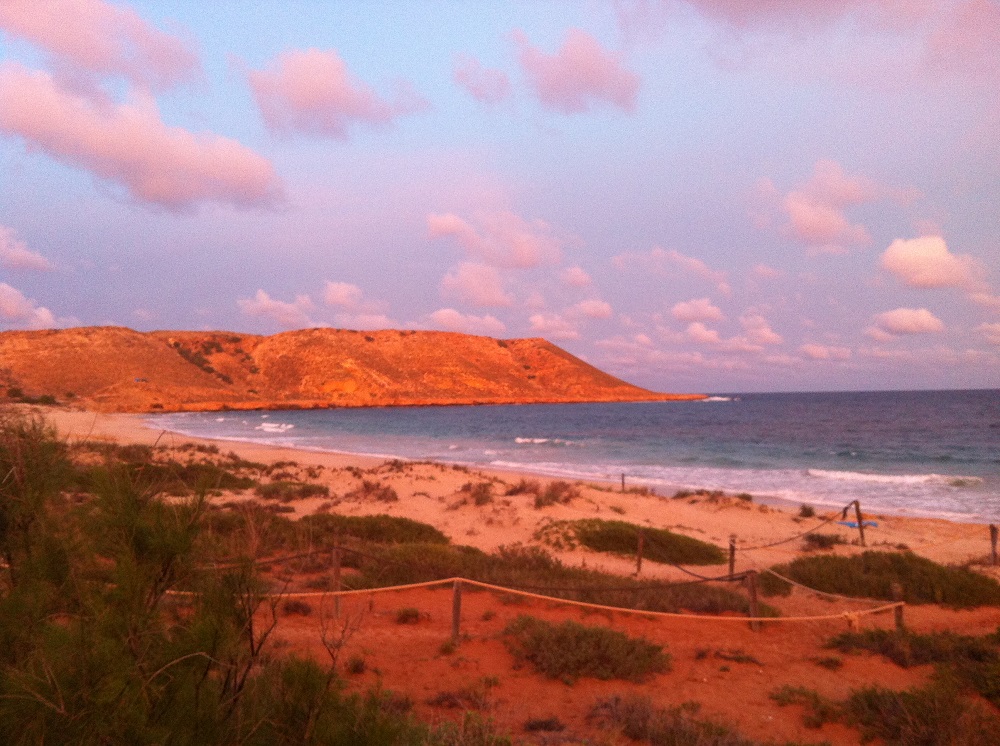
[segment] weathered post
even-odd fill
[[[895,626],[898,631],[902,631],[905,629],[904,616],[904,607],[902,605],[895,607],[894,612]],[[903,587],[897,582],[891,583],[891,594],[894,602],[903,602]]]
[[[641,573],[644,547],[644,531],[640,528],[637,534],[636,570],[635,574],[637,576]]]
[[[735,570],[736,542],[736,534],[731,534],[729,541],[729,579],[733,581]]]
[[[341,590],[341,552],[339,544],[339,536],[335,536],[334,543],[334,547],[332,551],[333,577],[334,605],[334,617],[339,619],[341,607],[341,599],[339,593]]]
[[[461,604],[461,597],[462,589],[461,580],[456,579],[453,584],[452,624],[451,643],[457,646],[459,640],[460,632]]]
[[[751,618],[750,627],[752,631],[759,631],[761,627],[760,622],[756,620],[759,615],[759,610],[757,580],[757,570],[751,570],[747,572],[746,577],[749,599],[749,614]]]
[[[864,522],[859,500],[854,501],[856,519],[859,532],[860,546],[865,547],[866,546],[864,530]]]
[[[621,492],[624,493],[625,491],[625,473],[621,473]]]
[[[990,524],[989,529],[990,529],[991,551],[991,564],[995,567],[998,563],[998,552],[997,548],[998,544],[998,527],[994,524]]]

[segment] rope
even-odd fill
[[[817,525],[803,532],[782,540],[762,545],[747,547],[737,547],[741,551],[751,551],[769,548],[793,541],[817,530],[828,524],[838,520],[837,514],[834,516],[823,520]],[[846,511],[854,502],[853,501],[845,506],[839,515],[843,515]]]
[[[821,596],[860,603],[867,601],[865,599],[834,593],[821,591],[810,587],[793,580],[782,575],[769,568],[764,568],[761,572],[768,573],[779,579],[792,585]]]
[[[363,589],[339,591],[298,592],[274,594],[263,594],[262,598],[315,598],[338,597],[412,590],[459,582],[493,591],[513,594],[544,601],[598,610],[665,618],[706,621],[737,622],[805,622],[814,621],[845,620],[854,625],[862,615],[874,615],[888,612],[896,608],[905,606],[905,602],[896,602],[864,610],[824,615],[792,617],[755,617],[702,615],[649,611],[597,604],[553,597],[457,577],[441,580],[371,589]],[[167,591],[168,595],[189,596],[199,595],[192,591],[172,591]]]

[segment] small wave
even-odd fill
[[[944,484],[955,487],[966,487],[980,484],[984,481],[980,477],[968,476],[954,476],[934,474],[911,474],[897,475],[877,474],[858,472],[815,469],[807,469],[805,473],[808,477],[846,481],[912,485],[917,484]]]
[[[547,444],[566,446],[578,445],[576,442],[559,438],[539,438],[517,437],[513,440],[518,444],[532,444],[536,445]]]
[[[542,444],[547,443],[551,440],[547,438],[539,438],[515,437],[515,443],[522,444]]]
[[[732,397],[720,396],[710,396],[700,401],[707,402],[728,402],[733,401]]]
[[[278,423],[264,422],[254,428],[258,430],[269,433],[283,433],[295,427],[294,424],[286,423]]]

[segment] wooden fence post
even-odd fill
[[[905,630],[904,615],[904,606],[897,606],[894,610],[895,627],[899,631]],[[903,602],[903,587],[897,582],[891,583],[891,591],[893,602]]]
[[[859,532],[860,544],[863,548],[866,546],[864,530],[864,522],[859,500],[855,500],[854,502],[856,518]]]
[[[991,564],[995,567],[998,563],[998,553],[997,549],[998,541],[998,527],[994,524],[990,524],[989,529],[990,529],[991,551]]]
[[[637,534],[636,570],[635,575],[637,576],[641,573],[644,547],[644,532],[641,528]]]
[[[461,580],[456,579],[453,584],[452,624],[451,640],[453,645],[457,646],[460,634],[461,600],[462,589]]]
[[[729,579],[733,581],[735,569],[736,543],[736,535],[732,534],[729,539]]]
[[[750,624],[751,631],[759,631],[761,627],[760,622],[755,619],[759,614],[757,579],[757,570],[749,570],[746,574],[746,579],[749,597],[750,615],[751,619]]]
[[[341,599],[339,593],[341,589],[341,552],[339,544],[339,537],[335,536],[334,543],[334,547],[332,551],[333,573],[333,591],[335,592],[334,601],[334,617],[339,619],[341,607]]]
[[[621,473],[621,492],[624,493],[625,491],[625,473]]]

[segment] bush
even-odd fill
[[[667,709],[655,708],[649,698],[636,696],[622,697],[617,696],[597,700],[588,716],[588,720],[595,721],[601,726],[619,728],[628,739],[658,746],[754,746],[754,742],[743,737],[727,726],[716,722],[695,719],[700,707],[697,703],[689,703]]]
[[[445,544],[449,543],[449,538],[434,526],[407,518],[384,515],[348,516],[329,514],[316,514],[303,517],[299,522],[315,542],[331,547],[334,536],[339,533],[341,537],[352,537],[365,542],[388,543],[422,543]]]
[[[462,493],[467,494],[476,506],[482,506],[488,504],[493,501],[492,484],[489,482],[476,482],[478,483],[467,482],[459,489]]]
[[[644,535],[643,557],[651,561],[678,564],[706,565],[713,564],[722,564],[727,560],[724,552],[716,546],[699,540],[662,529],[643,527],[622,521],[607,521],[599,519],[584,519],[570,523],[570,529],[579,543],[595,551],[603,551],[634,556],[637,551],[639,531]]]
[[[856,597],[892,600],[892,584],[899,583],[902,587],[905,602],[912,604],[934,603],[957,608],[971,608],[985,605],[1000,606],[1000,583],[967,569],[946,567],[908,552],[897,553],[868,551],[850,558],[830,555],[798,558],[791,563],[774,567],[776,572],[813,589]],[[762,591],[767,595],[787,594],[790,590],[787,584],[763,572],[760,578]]]
[[[362,480],[361,486],[349,492],[345,495],[345,499],[373,499],[380,502],[395,502],[399,500],[398,494],[391,486],[385,485],[378,481]]]
[[[815,509],[811,505],[805,504],[801,504],[799,511],[798,516],[803,519],[812,518],[816,516]]]
[[[256,487],[256,494],[264,499],[285,502],[319,496],[325,497],[329,496],[329,488],[324,485],[291,481],[276,481]]]
[[[538,671],[552,678],[562,679],[568,683],[583,675],[602,679],[622,679],[641,682],[651,674],[668,670],[670,659],[661,646],[650,643],[641,638],[631,638],[620,632],[603,627],[588,627],[572,621],[556,625],[523,614],[505,628],[506,642],[512,654],[519,659],[530,661]]]
[[[808,551],[819,550],[828,550],[837,545],[846,543],[841,535],[831,534],[810,533],[803,537],[804,550]]]
[[[398,609],[395,615],[395,622],[400,625],[409,624],[416,624],[420,621],[421,615],[419,609],[412,607]]]
[[[565,504],[580,496],[580,492],[578,488],[568,482],[562,481],[555,481],[548,484],[543,492],[535,494],[534,507],[537,509],[557,504]]]
[[[826,645],[844,653],[866,651],[878,654],[903,667],[934,664],[977,692],[995,705],[1000,706],[1000,633],[981,637],[960,635],[949,631],[921,634],[905,631],[894,631],[874,629],[861,632],[849,632],[836,635]]]

